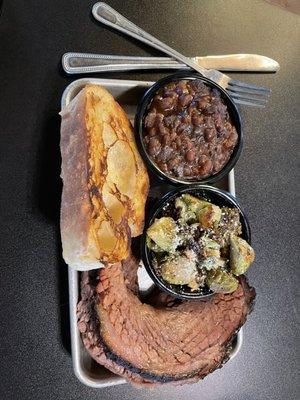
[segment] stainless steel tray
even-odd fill
[[[73,366],[75,374],[80,381],[89,387],[100,388],[126,383],[124,379],[112,373],[103,367],[97,364],[89,355],[83,346],[77,326],[76,308],[79,297],[79,282],[80,272],[74,270],[69,268],[68,274],[69,280],[69,298],[70,320],[71,342]],[[127,80],[101,79],[83,78],[73,82],[67,87],[63,93],[61,103],[61,108],[63,108],[74,98],[85,85],[90,84],[99,84],[109,90],[115,98],[125,110],[132,122],[136,111],[137,103],[147,88],[151,86],[154,82]],[[234,171],[232,170],[229,175],[216,185],[217,186],[228,191],[235,196],[235,190]],[[153,284],[144,267],[139,269],[139,283],[141,291],[148,291]],[[163,193],[168,191],[171,187],[160,183],[150,189],[150,194],[153,198],[161,196]],[[234,342],[230,357],[232,359],[236,356],[241,347],[243,338],[242,330],[240,330]]]

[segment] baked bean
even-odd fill
[[[175,103],[175,102],[174,98],[170,97],[166,97],[159,100],[159,109],[163,111],[169,110],[173,108]]]
[[[191,121],[193,125],[197,126],[201,124],[203,124],[204,120],[203,116],[199,114],[194,113],[191,117]]]
[[[162,171],[170,173],[176,177],[182,178],[187,177],[191,180],[204,178],[220,171],[228,161],[238,140],[238,136],[220,92],[216,89],[212,89],[200,80],[183,80],[176,82],[172,82],[159,90],[154,96],[144,120],[144,139],[147,150],[154,163],[156,163]]]
[[[201,154],[200,156],[199,154],[198,163],[199,165],[203,165],[207,160],[208,159],[207,155]]]
[[[169,170],[171,170],[176,166],[178,165],[180,160],[178,159],[180,158],[175,157],[177,158],[174,158],[169,161],[168,162],[168,166]]]
[[[180,147],[182,142],[179,136],[178,138],[177,136],[176,140],[176,144],[179,148]]]
[[[207,159],[202,166],[203,173],[206,175],[207,175],[211,172],[212,168],[213,164],[212,166],[212,161],[209,159]]]
[[[166,126],[161,122],[160,122],[158,126],[158,131],[160,135],[166,135],[168,132],[168,130]]]
[[[160,162],[159,167],[163,172],[168,172],[168,167],[166,163],[161,163]]]
[[[165,145],[169,145],[171,141],[170,139],[170,135],[168,134],[167,134],[163,136],[161,140],[162,140],[162,144]]]
[[[191,175],[191,171],[190,167],[186,166],[183,168],[184,177],[185,176],[190,176]]]
[[[170,140],[173,141],[177,138],[177,136],[176,132],[172,132],[170,135]]]
[[[161,147],[161,145],[159,141],[156,137],[152,137],[149,142],[148,147],[149,154],[152,156],[157,154],[159,151]]]
[[[210,142],[215,138],[216,134],[215,130],[211,128],[205,128],[204,131],[204,137],[207,142]]]
[[[156,120],[156,115],[158,115],[154,112],[149,113],[146,117],[144,123],[146,128],[152,128],[154,124],[155,118]]]
[[[192,100],[193,96],[189,94],[183,94],[179,96],[178,100],[178,104],[182,107],[186,107]]]
[[[188,150],[185,155],[186,160],[190,163],[194,161],[195,159],[195,150]]]
[[[198,103],[198,108],[202,109],[202,110],[206,108],[208,104],[206,100],[204,98],[200,98],[197,103]]]
[[[156,135],[156,128],[154,127],[150,127],[152,128],[148,128],[148,135],[151,137]]]

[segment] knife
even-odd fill
[[[70,52],[63,55],[62,60],[62,65],[65,72],[69,74],[94,73],[105,72],[156,69],[189,69],[189,67],[176,61],[171,58],[165,57],[149,57],[127,56],[103,55],[99,54],[79,53]],[[195,57],[191,59],[200,65],[208,69],[217,69],[223,71],[261,72],[275,72],[279,70],[279,64],[274,60],[265,56],[253,54],[234,54],[230,55],[209,56],[201,57]]]

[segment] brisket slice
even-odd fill
[[[95,271],[82,273],[81,300],[78,306],[78,325],[85,346],[95,360],[113,372],[138,385],[152,385],[171,382],[179,384],[197,381],[221,366],[227,361],[231,347],[231,343],[237,332],[244,323],[253,303],[255,292],[247,283],[244,277],[240,278],[239,287],[233,294],[217,294],[203,301],[171,301],[169,296],[160,295],[155,307],[141,302],[136,294],[136,264],[132,259],[122,264],[117,264]]]

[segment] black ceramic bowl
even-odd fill
[[[141,153],[144,159],[151,170],[161,178],[166,180],[173,184],[178,185],[186,184],[190,185],[196,183],[200,184],[214,183],[220,180],[229,173],[236,163],[240,155],[242,149],[243,143],[242,125],[239,112],[235,104],[226,91],[214,82],[197,73],[181,71],[175,74],[162,78],[147,90],[138,106],[135,121],[135,129],[137,133],[138,144]],[[187,180],[175,177],[160,170],[158,166],[153,161],[149,155],[145,146],[143,138],[144,122],[144,117],[156,92],[162,87],[171,82],[182,80],[192,80],[194,79],[198,79],[204,82],[208,86],[218,89],[221,93],[221,96],[227,106],[230,115],[237,131],[238,137],[238,141],[228,162],[219,172],[215,174],[200,180]]]
[[[240,219],[242,226],[242,233],[241,237],[250,244],[251,240],[251,236],[250,229],[247,218],[244,212],[236,199],[229,193],[217,188],[211,186],[194,184],[196,185],[183,186],[168,193],[159,201],[156,204],[151,211],[146,221],[144,233],[142,236],[141,251],[143,262],[147,271],[151,278],[157,286],[166,292],[177,298],[184,299],[202,299],[212,295],[213,293],[209,288],[205,288],[196,292],[191,292],[189,288],[185,285],[173,285],[168,283],[158,276],[152,264],[154,253],[146,246],[146,232],[148,227],[153,223],[156,218],[160,218],[162,216],[163,208],[166,204],[172,203],[178,196],[184,193],[188,193],[200,198],[202,198],[216,205],[221,206],[234,207],[238,209],[240,213]]]

